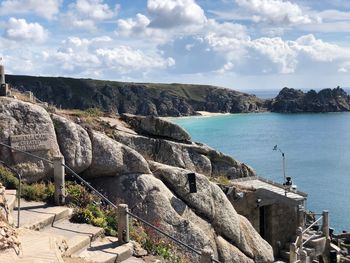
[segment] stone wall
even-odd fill
[[[262,235],[261,231],[260,222],[261,212],[260,207],[264,205],[265,217],[265,236],[263,237],[273,248],[275,256],[278,256],[279,246],[283,246],[293,238],[295,238],[295,232],[298,225],[298,216],[297,205],[285,204],[278,200],[270,199],[272,200],[263,200],[259,208],[257,201],[258,197],[255,191],[244,192],[244,196],[241,198],[237,198],[234,191],[228,195],[228,198],[233,205],[236,211],[247,218],[257,232]]]

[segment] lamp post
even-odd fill
[[[285,191],[285,196],[287,196],[287,192],[285,182],[286,184],[286,176],[285,165],[286,167],[285,162],[285,154],[276,144],[273,148],[273,151],[277,151],[277,150],[281,153],[283,162],[283,183]]]

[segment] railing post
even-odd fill
[[[302,228],[300,227],[298,227],[296,233],[298,237],[297,240],[296,246],[300,249],[302,249],[303,239],[303,235]]]
[[[298,226],[300,227],[304,227],[305,225],[305,209],[302,207],[298,207]]]
[[[301,249],[300,252],[300,262],[303,263],[307,263],[307,252]]]
[[[200,263],[212,263],[213,253],[213,251],[209,249],[203,249],[201,252],[201,254]]]
[[[323,217],[323,222],[322,229],[323,233],[327,240],[328,238],[329,240],[330,235],[329,237],[329,214],[328,210],[324,210],[322,213]]]
[[[124,204],[119,204],[118,207],[118,240],[119,244],[124,244],[129,242],[129,226],[128,221],[129,216],[127,212],[128,212],[128,205]]]
[[[297,260],[296,248],[296,244],[295,243],[291,243],[290,246],[290,251],[289,262],[291,263],[295,263]]]
[[[57,205],[63,205],[65,202],[65,175],[64,160],[63,156],[56,156],[58,157],[54,157],[53,161],[54,171],[54,179],[55,191],[54,196],[56,206]]]

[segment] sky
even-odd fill
[[[15,74],[41,76],[58,76],[139,82],[190,83],[215,85],[244,91],[249,90],[281,89],[286,86],[301,89],[311,89],[332,88],[338,86],[350,88],[350,1],[344,0],[161,0],[0,0],[0,55],[8,73]]]

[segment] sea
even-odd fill
[[[171,119],[190,133],[193,141],[202,142],[247,164],[256,170],[257,174],[280,183],[283,183],[282,154],[278,151],[272,151],[275,145],[285,153],[286,163],[286,175],[291,177],[293,184],[297,184],[298,190],[308,193],[306,208],[319,214],[323,210],[328,210],[330,214],[330,225],[337,233],[345,230],[350,231],[350,112],[343,113],[311,113],[292,114],[270,113],[249,113],[202,117],[197,116]],[[274,97],[278,92],[273,96],[271,91],[265,96],[255,93],[259,97]]]

